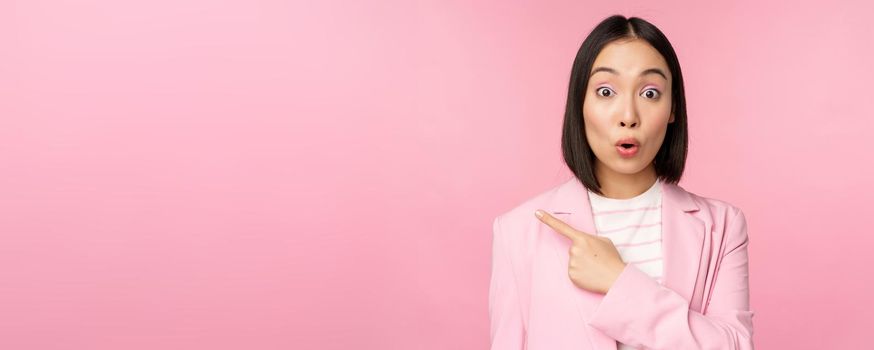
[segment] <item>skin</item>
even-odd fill
[[[595,173],[605,197],[617,199],[627,199],[640,195],[654,184],[657,178],[653,161],[664,140],[668,124],[675,121],[671,111],[672,100],[671,91],[672,78],[666,62],[659,52],[645,41],[638,39],[621,39],[606,45],[595,59],[587,87],[583,110],[585,130],[589,145],[595,154]],[[577,287],[594,292],[606,294],[627,265],[610,239],[578,230],[542,210],[536,210],[537,218],[558,233],[572,240],[568,270],[570,279]],[[626,137],[635,137],[640,143],[637,154],[630,158],[622,158],[614,146],[618,140]],[[659,69],[664,75],[653,73],[640,74],[652,68]],[[602,71],[599,67],[611,68],[614,72]]]

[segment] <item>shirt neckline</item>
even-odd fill
[[[587,190],[590,196],[590,200],[594,200],[603,202],[620,203],[626,203],[642,201],[650,198],[654,197],[661,187],[661,179],[657,179],[650,188],[635,197],[623,199],[610,198],[599,195],[595,193],[590,190]]]

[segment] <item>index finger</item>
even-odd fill
[[[546,211],[539,209],[535,211],[535,215],[543,222],[552,228],[557,232],[575,241],[580,238],[579,232],[568,224],[563,221],[559,219],[554,217]]]

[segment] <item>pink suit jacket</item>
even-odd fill
[[[662,243],[664,258],[664,285],[660,284],[632,264],[628,264],[606,294],[591,292],[575,286],[568,276],[570,240],[539,221],[534,215],[536,208],[544,209],[579,230],[592,234],[596,233],[586,188],[573,176],[566,182],[534,197],[495,218],[493,225],[491,271],[489,292],[490,342],[492,350],[616,349],[616,341],[645,349],[753,349],[753,313],[750,309],[748,279],[748,240],[746,218],[741,210],[726,202],[693,194],[674,184],[662,184]]]

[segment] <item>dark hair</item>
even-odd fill
[[[582,109],[591,69],[598,54],[609,43],[618,39],[642,39],[655,48],[664,57],[672,77],[672,105],[671,110],[674,115],[674,121],[668,124],[664,141],[654,160],[654,164],[657,177],[668,183],[678,183],[683,173],[687,154],[688,138],[687,118],[683,80],[677,56],[666,36],[654,25],[640,18],[634,17],[627,18],[620,15],[614,15],[605,19],[595,27],[582,44],[578,51],[572,67],[562,133],[562,151],[565,163],[586,188],[602,196],[600,185],[594,173],[594,164],[595,156],[587,141]]]

